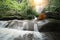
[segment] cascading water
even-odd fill
[[[8,21],[0,21],[0,27],[5,28],[6,25],[8,25]]]
[[[8,25],[8,28],[14,29],[23,30],[23,22],[18,20],[17,22],[17,20],[13,20],[9,22],[11,23]]]
[[[47,35],[46,37],[45,34],[38,31],[38,28],[35,27],[39,27],[36,25],[37,21],[36,20],[28,21],[25,20],[25,21],[21,21],[21,20],[13,20],[13,21],[7,21],[7,22],[5,22],[5,23],[4,22],[0,22],[1,23],[6,26],[5,24],[7,23],[8,27],[6,28],[4,27],[4,28],[2,28],[0,27],[0,40],[45,40],[46,39],[46,40],[50,40],[50,39],[48,39]],[[29,27],[33,25],[35,28],[33,28],[34,29],[34,31],[28,31],[29,29]],[[23,25],[21,30],[21,27],[20,27],[21,25],[17,25],[17,24],[20,24],[22,22]],[[25,30],[23,30],[24,27],[28,29],[25,31]],[[10,25],[8,25],[9,24],[9,22],[11,22]],[[28,25],[29,22],[30,26]],[[32,23],[32,21],[35,21]],[[33,25],[34,22],[35,24]],[[19,27],[19,29],[17,27]],[[16,25],[14,26],[14,25]],[[17,23],[18,22],[18,23]],[[3,23],[4,23],[4,24]],[[26,23],[26,24],[25,23]],[[26,25],[26,26],[25,25]],[[28,25],[28,26],[27,26]],[[35,25],[35,26],[34,25]],[[27,27],[26,26],[27,26]],[[20,29],[20,30],[19,29]],[[44,36],[45,36],[45,37]]]
[[[40,14],[44,9],[47,4],[43,4],[48,0],[44,1],[46,0],[34,0],[35,5],[35,9],[38,14]],[[38,19],[35,19],[34,22],[34,31],[38,31],[38,25],[36,21]],[[45,23],[44,21],[43,23]],[[41,23],[42,23],[42,22],[41,21]]]
[[[27,21],[29,20],[21,21],[21,20],[0,21],[0,40],[52,40],[51,38],[50,39],[48,39],[48,37],[47,36],[45,36],[45,34],[38,31],[38,25],[39,25],[38,22],[36,21],[36,19]],[[44,8],[45,8],[40,6],[40,5],[36,5],[35,9],[36,8],[36,12],[41,13]],[[42,22],[39,22],[40,23],[43,25]],[[34,31],[31,31],[31,30],[34,30]],[[44,21],[43,23],[45,23]],[[35,0],[36,1],[36,0]],[[28,31],[29,30],[29,31]],[[44,36],[45,36],[45,37]]]
[[[36,22],[34,25],[34,31],[37,31],[38,33],[38,26]]]
[[[36,12],[39,14],[43,11],[45,7],[48,3],[48,0],[34,0],[34,2],[35,6],[34,4]],[[37,23],[35,18],[35,20],[34,23],[35,21],[34,26],[34,30],[37,31],[38,31],[38,21]],[[49,21],[44,20],[39,22],[41,26],[42,25],[45,24],[47,24],[45,23]],[[43,21],[44,21],[44,22],[43,23]]]
[[[42,20],[42,21],[37,21],[35,20],[35,22],[34,22],[34,31],[36,31],[39,32],[39,28],[41,29],[43,25],[47,24],[48,22],[51,22],[45,19],[45,20]],[[38,27],[40,27],[38,28]]]
[[[38,25],[36,20],[37,20],[36,16],[34,20],[33,19],[34,25],[34,31],[38,32]]]
[[[4,28],[0,28],[0,40],[46,40],[44,39],[48,40],[47,36],[44,35],[46,34],[37,32],[31,31],[25,31],[13,29]],[[44,36],[45,36],[45,37],[44,38]],[[49,38],[49,40],[50,40],[50,39]]]

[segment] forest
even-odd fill
[[[0,0],[0,19],[7,18],[12,18],[25,19],[32,19],[36,16],[37,18],[38,15],[36,11],[32,9],[30,5],[29,4],[28,0]],[[48,0],[49,2],[47,6],[45,7],[43,11],[46,12],[46,11],[50,12],[46,15],[50,15],[48,17],[49,19],[51,13],[51,17],[52,15],[54,16],[51,18],[55,18],[59,17],[58,19],[60,19],[60,17],[58,16],[56,15],[60,15],[59,12],[60,14],[60,0]]]

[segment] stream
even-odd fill
[[[39,32],[39,31],[38,27],[39,29],[38,25],[39,27],[41,25],[41,26],[46,23],[48,23],[48,21],[46,19],[44,23],[44,21],[40,22],[42,21],[38,22],[36,20],[36,22],[33,20],[10,20],[8,21],[0,21],[0,40],[54,40],[52,36],[49,32]],[[39,25],[39,24],[40,24],[40,25]]]

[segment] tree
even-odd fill
[[[29,5],[28,7],[28,0],[20,0],[20,3],[19,0],[18,1],[16,0],[0,0],[0,18],[13,18],[13,17],[26,19],[30,16],[32,19],[33,17],[31,16],[36,16],[38,14],[33,10],[32,9]]]
[[[54,12],[56,8],[60,7],[60,0],[49,0],[49,4],[48,5],[45,9],[45,10],[53,12],[53,10]]]

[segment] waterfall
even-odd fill
[[[41,26],[49,22],[48,20],[37,21],[37,18],[33,19],[35,20],[14,20],[4,21],[0,21],[0,27],[3,28],[7,28],[14,29],[23,30],[27,30],[32,31],[30,30],[34,31],[32,30],[37,31],[39,32],[38,29],[38,27],[41,28]]]
[[[4,28],[0,28],[0,40],[50,40],[47,38],[48,37],[44,35],[46,34],[37,32],[31,31],[25,31],[13,29]],[[44,38],[44,36],[45,36],[45,37]]]
[[[8,21],[0,21],[0,26],[1,28],[5,28],[6,25],[8,25]]]
[[[37,23],[34,23],[34,31],[38,31],[38,27]]]
[[[36,20],[36,17],[34,20],[34,31],[39,32],[39,29],[41,29],[43,25],[47,24],[49,21],[50,23],[50,21],[46,19],[39,21]]]
[[[36,19],[38,18],[35,18],[34,20],[9,20],[9,21],[0,21],[0,40],[45,40],[46,39],[46,40],[49,40],[47,36],[46,37],[45,34],[38,31],[38,25],[43,25],[43,23],[48,23],[47,21],[46,22],[43,22],[43,21],[41,22],[41,21],[39,22]],[[33,29],[34,31],[31,31]],[[26,30],[24,30],[25,28]],[[9,25],[8,24],[9,24]],[[7,27],[6,26],[7,26]],[[5,28],[6,27],[6,28]],[[45,36],[45,37],[44,37]]]
[[[33,19],[34,25],[34,31],[38,32],[38,27],[37,20],[36,16],[34,20]]]
[[[35,9],[38,14],[40,14],[43,10],[46,5],[44,5],[45,0],[44,2],[44,0],[34,0],[35,5]],[[38,25],[36,21],[38,19],[35,19],[34,22],[34,31],[38,31],[39,33],[38,29]]]

